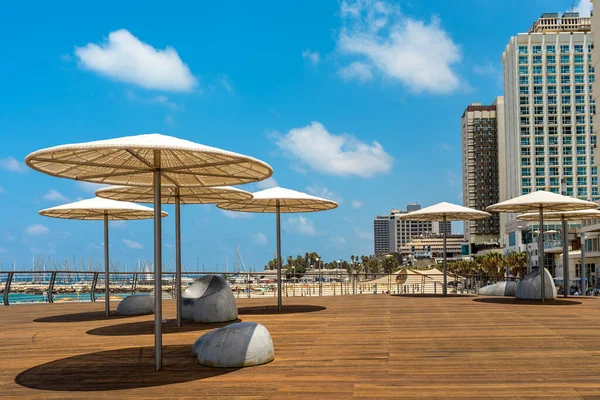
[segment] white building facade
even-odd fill
[[[595,83],[594,67],[591,59],[592,39],[590,18],[580,18],[577,13],[565,13],[560,18],[558,14],[545,14],[536,22],[528,33],[519,34],[511,38],[502,56],[504,75],[504,157],[500,162],[500,201],[538,190],[546,190],[584,199],[599,200],[600,196],[598,185],[597,168],[594,163],[593,148],[596,143],[592,118],[596,108],[592,93],[592,87]],[[505,231],[502,241],[510,248],[507,237],[517,225],[513,223],[516,215],[508,214],[502,223]],[[512,244],[521,242],[521,237],[512,237]]]

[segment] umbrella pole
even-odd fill
[[[182,322],[182,308],[181,285],[181,246],[180,207],[180,193],[179,188],[175,188],[175,216],[176,234],[175,238],[176,242],[176,291],[177,295],[176,300],[176,304],[177,326],[181,328]]]
[[[563,214],[561,214],[562,231],[563,237],[562,236],[563,242],[563,286],[564,292],[563,296],[566,298],[568,297],[570,288],[569,283],[569,267],[568,244],[568,223],[565,218]]]
[[[282,276],[281,269],[282,271],[281,258],[281,243],[280,220],[280,202],[281,201],[277,200],[276,205],[276,225],[277,247],[277,282],[278,290],[277,303],[278,312],[282,312]]]
[[[104,247],[105,269],[105,315],[107,318],[110,317],[110,298],[109,275],[109,242],[108,219],[108,213],[106,210],[104,213]]]
[[[586,278],[587,273],[585,266],[585,248],[586,244],[585,233],[582,232],[581,235],[581,285],[580,283],[581,291],[581,295],[585,296]]]
[[[538,256],[539,266],[541,273],[541,301],[544,302],[545,300],[545,278],[544,255],[544,241],[543,210],[543,206],[540,206],[539,211],[539,221],[540,225],[539,232],[540,237],[539,238],[539,243]]]
[[[447,244],[447,240],[446,223],[447,219],[446,215],[444,215],[443,220],[443,285],[443,296],[447,296]]]
[[[155,271],[154,278],[155,311],[154,326],[155,366],[155,370],[159,372],[162,368],[162,247],[161,194],[160,150],[154,150],[154,164],[155,168],[153,172],[154,206],[154,267]]]

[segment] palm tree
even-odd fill
[[[526,252],[515,252],[508,254],[505,258],[507,266],[510,267],[510,272],[514,277],[519,276],[521,279],[525,276],[527,268],[527,256]]]
[[[501,253],[492,252],[484,255],[482,259],[482,263],[484,268],[487,272],[489,276],[496,280],[504,274],[503,268],[505,263],[504,258]]]

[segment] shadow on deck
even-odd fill
[[[192,345],[187,345],[163,346],[163,370],[159,372],[154,371],[154,347],[148,347],[128,348],[90,353],[57,360],[34,367],[19,374],[14,380],[17,384],[28,388],[53,391],[75,391],[80,392],[118,390],[160,386],[193,381],[209,378],[236,371],[239,368],[210,368],[197,365],[197,359],[192,354]]]

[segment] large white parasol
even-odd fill
[[[185,187],[190,186],[214,186],[246,183],[259,181],[270,177],[274,171],[269,165],[251,157],[160,134],[144,134],[129,137],[58,146],[34,152],[27,156],[25,162],[32,168],[50,175],[83,181],[108,184],[150,186],[154,187],[154,208],[158,214],[161,209],[161,198],[160,187],[165,186]],[[155,365],[157,370],[162,369],[162,229],[160,217],[156,214],[154,220],[155,316]]]
[[[43,216],[66,219],[77,220],[104,220],[104,250],[105,272],[105,313],[106,317],[110,317],[110,309],[109,296],[110,292],[109,283],[109,240],[108,221],[121,220],[128,220],[151,219],[154,215],[154,210],[150,208],[133,203],[97,198],[92,198],[41,210],[39,214]],[[161,213],[164,218],[168,215],[165,211]]]
[[[556,221],[560,220],[562,225],[562,237],[563,241],[562,245],[563,249],[563,280],[565,283],[564,298],[568,297],[569,291],[566,282],[570,282],[569,275],[568,246],[568,230],[567,221],[577,221],[591,219],[600,219],[600,210],[594,209],[585,209],[587,210],[574,211],[554,212],[544,213],[544,219],[552,221],[552,220]],[[517,220],[528,221],[538,221],[540,216],[536,213],[528,213],[517,216]],[[582,267],[582,274],[581,279],[583,288],[585,284],[585,276],[586,272],[584,267]],[[583,242],[582,247],[582,257],[583,259],[585,250],[583,246],[585,245],[584,235],[582,232],[582,238]],[[582,261],[582,266],[585,266],[585,258]]]
[[[161,190],[161,200],[163,204],[175,204],[176,274],[176,309],[177,326],[181,326],[182,322],[181,274],[181,220],[180,207],[181,203],[186,204],[214,204],[221,201],[227,201],[246,200],[252,198],[252,194],[242,190],[231,187],[167,187],[163,186]],[[151,203],[155,200],[152,187],[134,186],[113,186],[107,188],[99,189],[95,194],[100,197],[118,200],[131,201],[145,203]]]
[[[443,291],[443,295],[447,296],[447,263],[446,244],[447,240],[446,223],[448,221],[478,220],[487,218],[491,216],[490,213],[445,202],[443,202],[415,211],[402,215],[398,218],[414,221],[442,221],[444,226],[443,233],[443,272],[444,278]]]
[[[495,204],[487,207],[486,210],[492,212],[497,212],[514,213],[519,212],[524,213],[533,212],[537,212],[540,228],[538,258],[539,256],[539,268],[541,272],[541,301],[544,302],[545,298],[544,248],[544,231],[543,226],[544,212],[573,211],[598,208],[597,204],[592,202],[566,196],[550,192],[540,190]]]
[[[276,213],[277,258],[278,309],[278,311],[282,311],[281,268],[281,245],[280,222],[280,213],[288,213],[311,212],[321,211],[333,209],[339,205],[336,202],[292,190],[278,187],[268,189],[253,193],[253,199],[243,201],[218,203],[217,206],[222,209],[234,211],[262,213]]]

